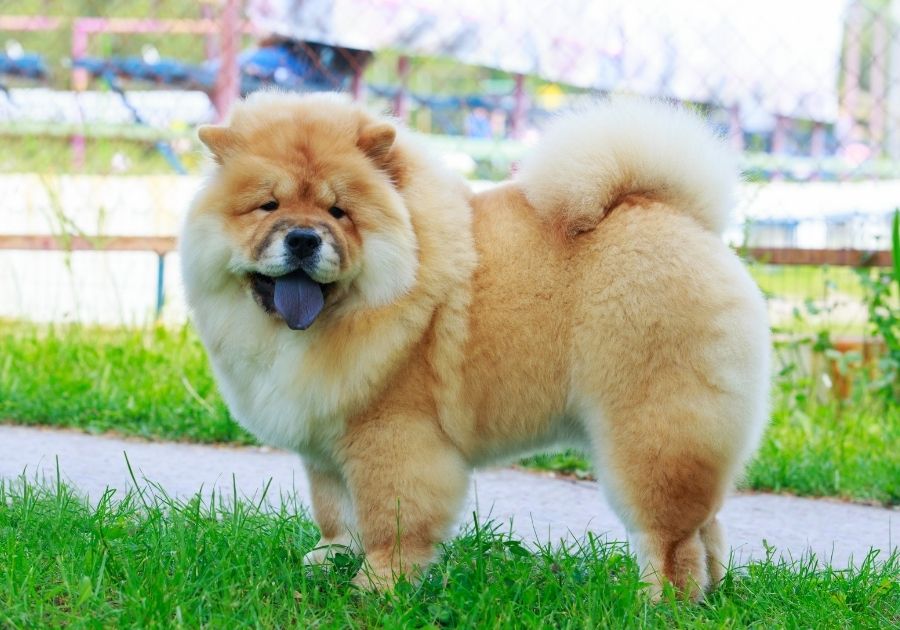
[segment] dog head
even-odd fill
[[[333,306],[363,309],[386,305],[407,293],[415,283],[418,260],[416,239],[408,211],[394,183],[398,170],[397,130],[391,122],[373,117],[341,96],[331,94],[302,96],[276,93],[256,93],[236,107],[227,125],[200,127],[199,136],[214,160],[213,171],[189,212],[182,244],[188,288],[213,290],[218,286],[241,286],[247,299],[255,300],[260,308],[294,329],[306,329]]]

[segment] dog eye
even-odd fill
[[[279,205],[278,201],[272,200],[260,206],[259,209],[266,211],[273,211],[278,209]]]
[[[346,216],[345,211],[338,207],[334,206],[329,209],[331,216],[337,219],[340,219]]]

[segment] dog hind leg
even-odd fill
[[[608,417],[603,422],[604,428],[595,427],[598,473],[603,479],[610,501],[628,528],[635,544],[642,575],[649,583],[651,597],[658,598],[665,583],[671,583],[680,595],[695,600],[721,579],[724,538],[716,517],[729,482],[728,476],[729,466],[705,445],[705,438],[683,429],[698,425],[689,413],[660,415],[658,407],[637,408]]]

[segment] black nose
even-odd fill
[[[300,259],[304,259],[316,254],[321,244],[321,239],[315,230],[308,228],[299,228],[289,231],[285,238],[285,246],[293,255]]]

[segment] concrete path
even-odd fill
[[[124,456],[125,452],[139,481],[155,482],[173,496],[188,497],[202,490],[205,495],[214,489],[230,497],[235,483],[239,497],[256,498],[271,478],[270,497],[294,494],[308,506],[308,485],[297,455],[271,449],[166,443],[93,436],[73,431],[0,425],[0,478],[12,479],[24,473],[28,479],[42,478],[50,482],[55,481],[57,460],[62,478],[94,499],[108,487],[125,491],[132,483]],[[859,505],[829,500],[758,494],[736,494],[728,498],[721,514],[737,563],[765,556],[763,539],[785,557],[797,559],[810,550],[839,568],[862,560],[870,548],[882,549],[882,558],[900,543],[900,510]],[[625,540],[625,530],[606,504],[596,483],[563,479],[511,469],[490,469],[475,474],[463,518],[469,521],[474,510],[482,521],[489,518],[509,526],[524,540],[543,542],[582,538],[588,530],[614,540]]]

